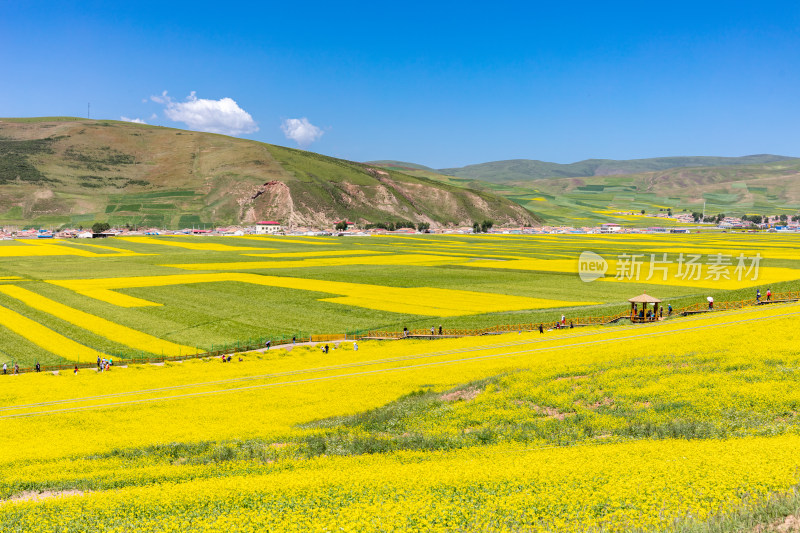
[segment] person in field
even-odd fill
[[[267,340],[265,344],[266,349],[269,350],[271,346],[271,340]]]
[[[671,304],[668,304],[668,317],[671,316],[671,315],[673,311]]]
[[[757,289],[756,294],[756,301],[757,303],[761,303],[760,300],[761,300],[761,296],[760,289]]]
[[[78,373],[78,367],[76,364],[74,367],[74,372],[73,370],[74,375],[77,375]]]
[[[439,335],[441,336],[443,334],[443,330],[442,325],[439,325],[438,332]]]
[[[4,361],[3,366],[3,374],[7,374],[7,365]]]
[[[435,328],[433,325],[431,328],[431,336],[434,336],[435,334]]]
[[[772,295],[771,290],[769,287],[766,292],[766,299],[767,301],[771,301],[771,297]]]
[[[358,346],[357,342],[354,341],[353,345],[354,349],[354,351],[358,351]]]
[[[41,367],[39,362],[37,362],[35,366],[35,370],[37,373],[41,371]]]

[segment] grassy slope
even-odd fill
[[[567,224],[579,226],[590,226],[605,222],[620,222],[629,226],[670,225],[667,221],[644,218],[639,220],[621,219],[614,216],[612,212],[644,210],[651,214],[671,208],[673,213],[701,211],[705,200],[707,214],[725,213],[732,215],[755,214],[769,215],[797,213],[800,207],[800,159],[788,159],[772,163],[696,168],[675,168],[663,171],[624,175],[537,179],[498,183],[443,175],[433,170],[418,170],[395,165],[408,173],[478,190],[487,190],[506,197],[522,205],[543,218],[548,224]]]
[[[495,182],[514,182],[553,177],[576,177],[600,175],[621,175],[664,170],[683,167],[705,167],[762,164],[789,159],[788,157],[765,154],[740,157],[711,157],[707,156],[685,157],[671,157],[625,160],[591,159],[569,164],[560,164],[535,160],[522,159],[490,162],[457,168],[441,169],[437,171],[443,174]]]
[[[345,218],[370,222],[425,221],[437,224],[464,224],[488,218],[500,222],[534,224],[533,215],[506,199],[396,172],[381,175],[364,165],[252,141],[211,134],[114,121],[98,121],[65,117],[0,120],[0,225],[87,226],[96,221],[165,227],[188,227],[206,224],[251,223],[263,218],[274,218],[286,223],[329,227],[332,222]]]

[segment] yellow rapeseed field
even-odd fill
[[[1,326],[37,345],[69,361],[93,361],[98,357],[106,357],[102,353],[76,342],[22,315],[0,305],[0,326]],[[9,288],[4,285],[1,289]]]
[[[460,290],[425,287],[394,287],[300,278],[269,276],[241,273],[214,273],[204,274],[152,276],[64,280],[49,280],[53,284],[67,288],[84,295],[123,307],[158,305],[149,301],[115,292],[115,289],[138,287],[153,287],[183,284],[234,281],[261,285],[344,295],[322,300],[341,304],[380,310],[434,316],[455,316],[520,309],[537,309],[551,307],[589,305],[593,302],[570,302]]]
[[[800,483],[800,438],[794,410],[800,402],[797,382],[800,306],[751,308],[641,327],[598,328],[471,339],[362,343],[358,352],[346,343],[326,355],[313,346],[245,355],[242,362],[195,361],[69,375],[25,375],[8,378],[0,402],[0,449],[14,450],[0,466],[0,526],[9,531],[77,531],[89,527],[111,531],[407,530],[412,531],[494,530],[666,530],[686,520],[703,520],[747,501],[751,504]],[[629,432],[628,416],[644,425],[696,432],[692,438],[644,438]],[[429,396],[424,410],[397,404],[392,427],[375,426],[383,419],[363,415],[401,398],[411,402]],[[38,502],[12,498],[28,489],[84,492]],[[355,443],[404,442],[422,447],[358,454]],[[591,428],[565,442],[558,437],[574,427]],[[758,424],[747,421],[768,414]],[[696,431],[715,431],[710,438]],[[324,441],[324,453],[313,452]],[[452,444],[425,449],[438,442]]]
[[[198,352],[198,348],[172,343],[94,315],[72,308],[18,286],[5,285],[0,287],[0,292],[16,299],[35,309],[46,312],[67,322],[91,331],[137,350],[158,354],[169,355],[189,354]],[[57,351],[48,350],[61,355],[61,351],[69,355],[64,358],[77,361],[76,356],[71,354],[74,347],[67,348]],[[31,333],[25,336],[38,344],[36,340],[39,333]],[[24,328],[16,328],[16,332],[25,331]],[[28,323],[33,322],[26,319]]]

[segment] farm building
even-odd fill
[[[600,229],[601,233],[615,233],[620,232],[622,228],[619,224],[615,223],[606,223],[602,224]]]
[[[275,234],[283,232],[283,228],[281,224],[276,221],[262,221],[256,223],[256,234]]]

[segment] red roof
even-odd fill
[[[280,223],[276,221],[261,221],[256,223],[259,225],[280,225]]]

